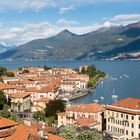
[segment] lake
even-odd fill
[[[0,66],[4,66],[8,69],[16,69],[22,66],[42,66],[46,65],[51,67],[55,66],[60,67],[71,67],[73,68],[78,67],[82,65],[88,65],[95,64],[97,68],[98,69],[107,73],[109,77],[105,79],[103,83],[97,86],[96,91],[95,93],[92,93],[84,97],[75,100],[72,102],[76,104],[79,103],[94,103],[96,102],[104,104],[111,104],[111,103],[128,97],[139,98],[140,98],[140,61],[93,61],[89,60],[77,61],[73,60],[69,61],[65,60],[67,61],[0,61]]]

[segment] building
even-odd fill
[[[100,131],[102,130],[103,117],[104,107],[102,105],[96,104],[81,104],[79,105],[73,105],[69,107],[66,108],[66,112],[58,113],[58,127],[60,127],[62,125],[69,125],[71,124],[75,125],[79,127],[83,126],[87,126],[91,128],[94,128]]]
[[[23,93],[15,93],[10,95],[11,103],[11,111],[15,112],[16,113],[21,114],[19,113],[24,114],[30,112],[31,108],[31,102],[30,93],[29,92],[25,92]]]
[[[127,140],[135,138],[140,138],[140,99],[128,98],[121,101],[115,103],[111,105],[107,105],[106,110],[106,132],[112,136],[114,140]]]
[[[41,107],[43,109],[47,108],[46,107],[46,104],[52,99],[45,97],[39,99],[35,101],[34,101],[33,105]]]
[[[9,119],[4,118],[0,116],[0,140],[43,140],[41,139],[46,140],[65,140],[65,139],[56,135],[51,134],[48,132],[54,128],[51,128],[47,126],[39,124],[32,124],[32,122],[29,126],[29,124],[22,124],[24,123],[19,124]]]
[[[15,129],[14,128],[17,124],[17,123],[11,120],[4,118],[0,116],[0,140],[3,140],[10,135],[12,135]]]

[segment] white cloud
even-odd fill
[[[76,21],[71,20],[59,19],[57,22],[57,24],[65,26],[76,25],[79,23]]]
[[[106,21],[103,26],[104,27],[109,28],[115,26],[116,26],[116,24],[109,21]]]
[[[29,9],[36,10],[34,11],[39,10],[43,8],[49,7],[53,7],[55,4],[56,3],[52,0],[10,0],[10,3],[9,0],[1,0],[0,3],[0,9],[1,11],[8,10],[19,10],[19,14],[20,13],[24,10]]]
[[[73,26],[62,26],[52,25],[46,21],[44,22],[33,24],[28,24],[22,27],[2,28],[0,30],[0,41],[2,41],[6,43],[7,44],[13,45],[17,45],[25,43],[34,39],[42,38],[46,38],[55,35],[66,28],[72,32],[78,34],[85,34],[85,33],[93,31],[101,27],[101,25],[97,23],[89,26],[77,26],[79,27]]]
[[[118,24],[126,25],[132,23],[140,21],[140,14],[120,14],[122,15],[117,15],[111,18],[110,17],[110,21],[114,22]]]
[[[103,3],[108,2],[106,3],[117,2],[129,2],[127,1],[137,2],[135,1],[139,2],[139,0],[0,0],[0,12],[6,11],[9,10],[19,10],[19,14],[20,13],[24,10],[31,9],[36,11],[37,12],[41,9],[43,8],[54,7],[59,9],[60,14],[62,14],[70,10],[72,10],[76,8],[74,7],[80,6],[93,4],[98,3]]]
[[[62,14],[63,14],[68,11],[74,10],[74,6],[72,5],[71,5],[67,7],[63,7],[59,9],[59,13]]]

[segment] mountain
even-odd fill
[[[3,42],[0,42],[0,53],[2,53],[10,49],[15,47],[16,46],[11,46],[7,45]]]
[[[75,59],[79,60],[84,59],[140,59],[140,22],[132,24],[125,26],[109,26],[105,27],[105,26],[101,28],[96,31],[81,35],[74,34],[67,30],[65,30],[56,35],[52,37],[41,39],[36,39],[12,49],[9,50],[1,54],[0,55],[0,59],[5,59],[9,58],[16,59],[39,59],[58,60]]]

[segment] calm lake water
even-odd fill
[[[97,86],[96,91],[97,92],[88,95],[84,97],[74,100],[73,103],[92,103],[97,102],[105,104],[109,104],[115,101],[116,100],[120,100],[128,97],[139,98],[140,98],[140,61],[10,61],[12,62],[6,61],[0,61],[0,65],[5,67],[9,69],[17,69],[18,67],[25,66],[42,66],[46,65],[51,67],[55,66],[62,67],[77,67],[82,65],[86,65],[95,64],[97,68],[98,69],[107,73],[109,77],[110,78],[106,78],[102,84]]]

